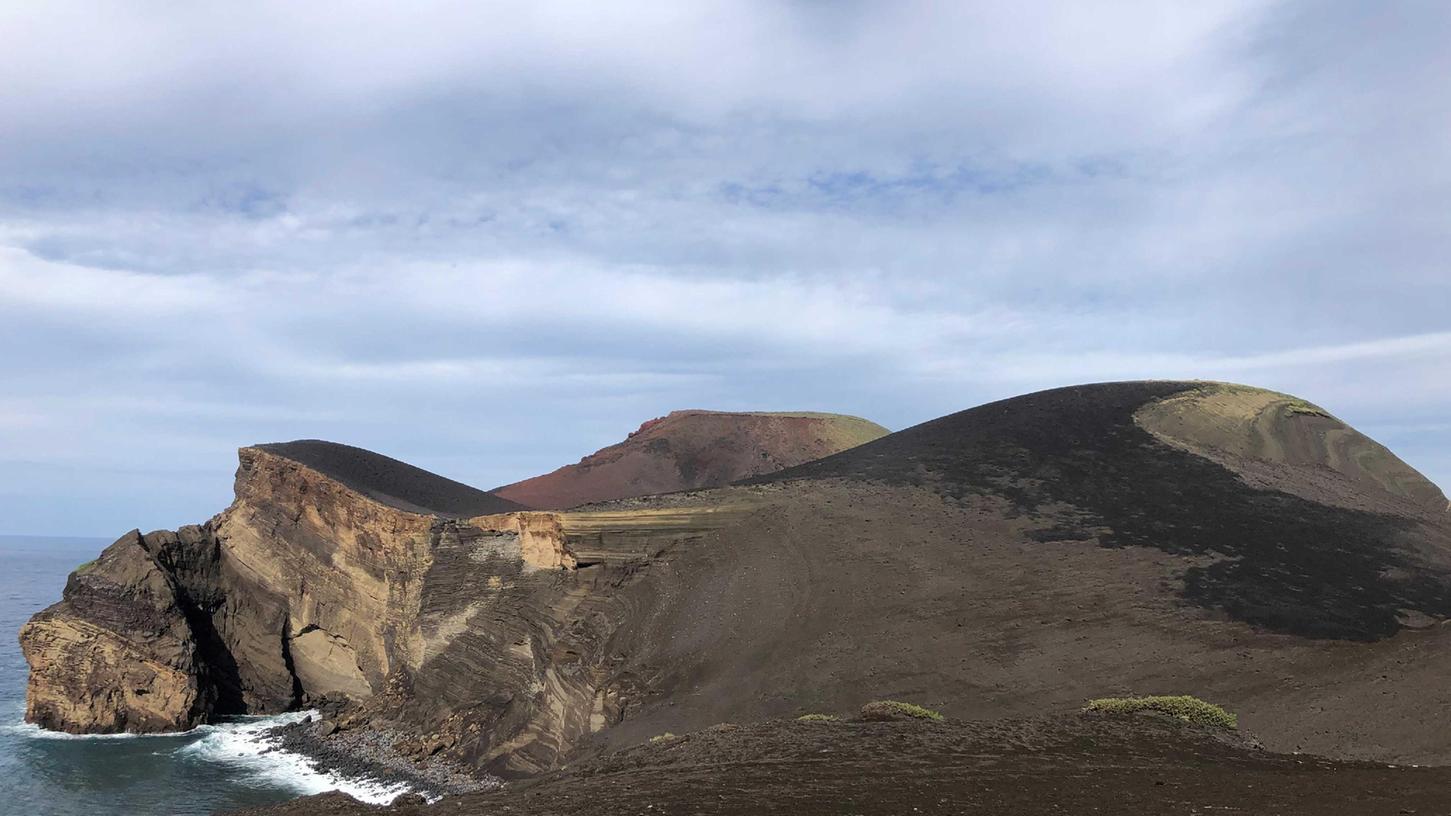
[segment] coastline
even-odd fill
[[[402,796],[416,795],[432,802],[443,796],[491,791],[501,787],[504,781],[491,775],[475,773],[466,768],[439,758],[430,758],[418,761],[406,757],[393,748],[394,743],[406,738],[403,734],[371,725],[341,728],[335,719],[308,717],[300,721],[279,725],[269,731],[275,750],[285,751],[306,757],[319,772],[340,778],[363,779],[385,788],[403,788]]]

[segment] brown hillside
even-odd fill
[[[561,512],[515,512],[443,520],[387,508],[291,462],[264,460],[239,482],[237,503],[205,528],[120,543],[27,627],[34,721],[70,725],[47,707],[90,686],[87,699],[116,701],[117,715],[150,716],[156,703],[126,699],[138,659],[199,699],[235,700],[247,712],[349,697],[317,733],[327,744],[391,745],[413,768],[444,761],[509,777],[538,775],[636,746],[654,736],[819,712],[851,712],[872,699],[912,700],[957,719],[994,720],[1076,709],[1087,697],[1189,693],[1225,705],[1272,750],[1385,762],[1451,763],[1451,690],[1451,516],[1439,491],[1398,459],[1307,402],[1206,382],[1137,382],[1082,386],[1030,394],[957,413],[743,485],[603,503]],[[177,632],[206,632],[209,619],[221,643],[177,651]],[[150,602],[145,618],[124,601],[140,596]],[[240,699],[216,678],[239,676]],[[830,777],[827,761],[798,771]]]
[[[718,486],[787,468],[843,451],[887,434],[887,429],[857,417],[817,413],[740,413],[686,410],[648,421],[624,440],[550,473],[498,488],[493,493],[531,507],[557,509],[602,501]]]

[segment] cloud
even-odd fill
[[[1058,379],[1077,373],[1089,372],[1096,379],[1120,379],[1148,376],[1150,372],[1164,372],[1160,376],[1167,378],[1208,378],[1212,375],[1264,376],[1268,373],[1299,369],[1330,369],[1357,364],[1423,363],[1436,368],[1451,364],[1451,332],[1438,332],[1344,344],[1296,348],[1245,355],[1216,355],[1145,351],[1127,352],[1068,351],[1057,354],[1015,354],[997,355],[991,360],[972,360],[973,367],[987,365],[988,374],[1009,381],[1040,381]],[[959,365],[942,368],[938,373],[955,377],[966,376]]]
[[[184,278],[96,268],[74,263],[47,262],[20,248],[0,246],[0,309],[16,311],[42,310],[86,320],[105,315],[131,314],[137,320],[155,319],[221,305],[218,289],[214,281],[200,277]]]
[[[0,451],[0,510],[20,532],[99,532],[197,521],[227,501],[235,446],[270,439],[322,436],[365,445],[479,485],[499,484],[573,460],[676,407],[842,409],[899,427],[1023,390],[1097,379],[1156,377],[1232,378],[1298,393],[1373,431],[1445,484],[1451,481],[1446,435],[1430,430],[1451,405],[1448,339],[1451,159],[1443,9],[1331,3],[1065,4],[1019,9],[984,3],[415,4],[405,13],[384,3],[59,3],[0,8],[0,141],[0,378]],[[54,529],[57,506],[77,506],[65,529]]]

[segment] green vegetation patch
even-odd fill
[[[861,719],[871,721],[879,721],[909,719],[915,719],[933,721],[940,721],[945,718],[939,712],[911,703],[889,700],[867,703],[861,710]]]
[[[817,713],[809,713],[798,717],[796,721],[803,722],[832,722],[840,720],[838,715]]]
[[[1237,716],[1216,705],[1188,695],[1173,696],[1154,696],[1119,698],[1102,698],[1090,700],[1084,707],[1083,711],[1102,712],[1116,714],[1130,714],[1142,711],[1153,711],[1163,713],[1191,723],[1233,729],[1237,728]]]
[[[666,732],[649,738],[648,742],[652,744],[658,743],[675,739],[677,736],[670,732]]]
[[[75,573],[83,573],[94,567],[97,562],[94,558],[81,564],[75,569]]]
[[[1310,403],[1300,400],[1285,405],[1285,412],[1287,416],[1303,415],[1329,418],[1331,415],[1324,410]]]

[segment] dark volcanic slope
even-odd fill
[[[360,448],[319,440],[299,440],[291,442],[263,444],[254,447],[294,461],[313,469],[372,499],[401,510],[460,518],[526,509],[518,503],[446,478],[406,463]]]
[[[1451,768],[1394,767],[1257,751],[1232,736],[1159,718],[1104,719],[1071,715],[1023,721],[912,723],[778,721],[718,728],[637,746],[498,792],[446,798],[432,807],[411,802],[383,811],[335,795],[306,799],[256,812],[256,816],[339,816],[382,812],[431,816],[479,816],[512,813],[534,816],[609,816],[619,814],[705,814],[817,816],[911,814],[1019,816],[1027,814],[1273,814],[1299,816],[1443,813],[1451,806]]]
[[[1019,512],[1058,521],[1034,534],[1044,540],[1096,540],[1105,547],[1149,546],[1179,556],[1219,556],[1214,563],[1186,571],[1182,595],[1196,603],[1272,630],[1309,637],[1370,640],[1393,635],[1410,612],[1441,618],[1451,615],[1445,499],[1431,486],[1439,501],[1383,505],[1388,512],[1366,512],[1331,506],[1337,491],[1326,490],[1325,503],[1300,495],[1254,488],[1220,463],[1160,441],[1134,420],[1137,412],[1153,402],[1200,389],[1231,388],[1214,384],[1174,382],[1128,382],[1062,388],[992,403],[919,425],[841,454],[765,477],[761,481],[837,478],[929,487],[952,496],[994,495],[1008,498]],[[1286,412],[1286,424],[1336,422],[1324,414],[1300,407]],[[1383,489],[1375,483],[1349,484],[1324,467],[1336,487],[1373,493]]]
[[[685,410],[645,422],[624,441],[604,448],[572,465],[494,490],[501,496],[538,508],[565,508],[595,502],[719,486],[818,459],[888,434],[887,429],[858,417],[821,413],[730,412]]]

